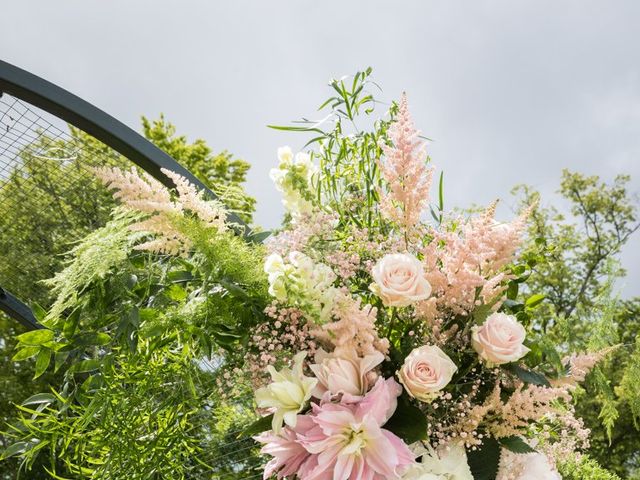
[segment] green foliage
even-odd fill
[[[374,207],[378,200],[378,189],[381,185],[377,162],[382,154],[381,142],[388,143],[386,132],[397,111],[397,104],[393,103],[389,109],[387,118],[374,120],[377,102],[369,89],[378,88],[369,78],[372,72],[371,67],[350,77],[329,82],[334,95],[321,104],[318,110],[322,112],[330,111],[322,122],[316,122],[305,119],[297,122],[295,126],[270,126],[279,130],[308,133],[313,136],[305,146],[318,147],[313,154],[323,173],[315,186],[317,198],[326,208],[339,214],[340,218],[361,227],[371,227],[380,223],[379,214]]]
[[[474,480],[495,480],[498,472],[501,454],[500,450],[501,448],[497,440],[492,437],[488,437],[483,440],[482,445],[476,450],[467,451],[469,464]]]
[[[428,427],[426,418],[422,411],[411,403],[407,397],[403,396],[398,399],[397,408],[393,415],[385,425],[385,429],[389,430],[404,440],[408,445],[427,438],[427,431]]]
[[[617,392],[621,400],[627,403],[630,409],[634,424],[639,431],[640,429],[639,423],[640,421],[640,336],[637,336],[634,350],[629,359],[626,369],[625,369]]]
[[[236,401],[226,404],[238,413],[228,429],[219,428],[215,412],[226,406],[213,393],[216,378],[223,372],[201,362],[212,358],[229,368],[243,359],[241,346],[263,314],[267,301],[267,283],[261,265],[262,247],[248,244],[231,232],[219,232],[190,214],[174,218],[174,227],[192,243],[194,252],[184,258],[155,255],[136,250],[134,245],[146,236],[131,232],[129,227],[140,215],[117,211],[111,222],[87,236],[70,251],[66,267],[48,282],[57,297],[45,318],[47,329],[18,336],[20,352],[37,346],[36,373],[45,373],[53,358],[64,379],[54,391],[55,401],[41,395],[42,403],[20,406],[21,418],[11,432],[17,446],[14,454],[21,457],[27,470],[43,455],[63,463],[48,468],[56,474],[85,478],[206,478],[215,474],[256,468],[256,458],[248,453],[255,447],[249,439],[242,454],[215,452],[229,444],[230,429],[239,430],[251,420],[250,401]]]
[[[50,289],[55,298],[45,320],[48,324],[57,319],[66,310],[73,306],[77,301],[85,286],[91,285],[95,281],[105,277],[128,259],[128,255],[134,243],[145,235],[129,231],[127,227],[135,220],[141,218],[139,214],[123,211],[116,211],[115,217],[103,227],[87,235],[83,241],[72,248],[69,254],[74,258],[66,267],[44,282]]]
[[[597,176],[587,176],[564,169],[559,192],[569,203],[569,209],[573,217],[569,219],[555,207],[538,207],[533,214],[529,234],[532,244],[527,254],[539,249],[540,245],[535,245],[532,241],[539,239],[542,246],[547,247],[544,251],[544,260],[535,266],[529,285],[532,291],[546,295],[548,312],[544,315],[550,318],[542,322],[541,326],[546,331],[557,317],[568,317],[580,306],[592,306],[599,295],[603,279],[611,273],[615,276],[624,275],[622,268],[612,272],[610,260],[618,255],[622,247],[638,228],[636,207],[627,191],[629,176],[618,175],[611,185],[601,182]],[[518,186],[513,191],[521,196],[523,204],[530,205],[540,201],[539,193],[526,186]],[[584,335],[583,331],[578,330],[577,335]]]
[[[528,234],[529,242],[522,257],[528,259],[531,271],[527,284],[530,292],[543,294],[545,298],[532,319],[534,331],[562,346],[565,352],[596,351],[611,345],[622,345],[592,371],[583,387],[576,391],[577,413],[591,430],[588,468],[595,468],[595,461],[621,477],[627,478],[640,468],[639,432],[633,408],[637,408],[637,379],[638,357],[630,354],[640,329],[640,299],[623,301],[612,295],[614,283],[626,273],[618,264],[619,252],[638,227],[637,205],[627,190],[628,176],[620,175],[611,183],[604,183],[598,178],[564,170],[559,193],[568,203],[568,216],[555,207],[539,206],[533,214]],[[514,190],[521,195],[522,203],[527,205],[540,200],[540,195],[529,187],[521,186]],[[576,473],[568,478],[593,478]],[[545,354],[533,351],[528,357]]]
[[[44,134],[20,153],[24,169],[0,180],[0,256],[0,283],[21,298],[47,306],[49,329],[38,335],[54,335],[54,339],[37,343],[29,336],[13,339],[24,330],[0,314],[0,430],[0,450],[29,433],[24,428],[30,417],[25,411],[22,422],[15,424],[16,404],[38,392],[49,395],[51,385],[67,403],[25,406],[41,412],[32,425],[38,434],[22,443],[13,456],[0,462],[0,479],[15,479],[21,466],[31,468],[24,476],[30,479],[50,478],[45,469],[75,478],[89,475],[88,469],[109,477],[94,464],[100,460],[82,452],[105,453],[82,441],[95,438],[90,432],[95,423],[77,421],[87,410],[107,401],[105,383],[86,392],[79,387],[88,378],[107,378],[106,371],[132,379],[143,380],[144,361],[169,361],[169,354],[157,352],[152,357],[140,356],[140,349],[164,348],[166,341],[176,349],[177,331],[182,327],[180,341],[191,346],[180,367],[187,371],[198,366],[204,351],[218,350],[214,339],[224,337],[228,349],[244,340],[234,329],[250,323],[253,312],[249,307],[240,320],[229,316],[228,301],[200,306],[198,328],[191,328],[189,314],[164,315],[143,300],[155,294],[157,308],[172,302],[194,305],[194,297],[172,298],[181,289],[189,295],[195,290],[187,280],[197,273],[198,266],[162,259],[151,261],[147,256],[129,251],[131,244],[137,237],[123,228],[131,219],[129,214],[116,216],[105,230],[100,230],[73,246],[78,240],[109,222],[115,202],[110,194],[86,167],[108,159],[109,164],[128,168],[131,164],[86,133],[70,127],[70,139],[53,139]],[[145,129],[148,138],[166,149],[180,162],[193,169],[204,182],[230,202],[237,197],[237,207],[249,221],[255,202],[241,190],[249,166],[225,152],[216,156],[201,139],[191,146],[175,134],[175,128],[162,118]],[[223,262],[207,268],[210,272],[225,266],[229,288],[236,286],[234,275],[250,262],[253,270],[243,278],[253,285],[261,275],[255,255],[243,262],[239,257],[248,249],[238,241],[225,239],[227,247],[210,260]],[[41,442],[34,448],[30,440],[39,438],[38,427],[58,421],[76,429],[66,442],[55,434],[51,443]],[[187,378],[170,369],[156,368],[156,385],[163,385],[162,372],[167,382]],[[143,385],[125,406],[125,410],[135,412],[134,402],[145,398]],[[143,425],[141,416],[122,439],[135,445],[134,431]],[[218,296],[230,297],[229,292],[215,283],[198,286],[219,290]],[[241,426],[248,418],[238,410],[232,424]],[[54,294],[39,281],[53,277],[67,265],[66,269],[49,282]],[[165,415],[161,432],[176,427]],[[122,370],[103,370],[109,358]],[[217,402],[200,393],[199,401],[215,406]],[[77,260],[66,264],[64,253],[71,250]],[[156,335],[140,343],[140,331]],[[161,401],[157,392],[147,398],[149,402]],[[234,470],[228,460],[220,469]],[[129,355],[141,364],[128,365]],[[74,468],[82,470],[82,475],[68,473]],[[132,463],[123,462],[122,469],[132,468]],[[171,413],[158,409],[159,416]],[[200,442],[208,434],[200,432]],[[208,263],[199,259],[198,267]],[[211,419],[212,431],[217,420]],[[130,461],[136,457],[132,448]],[[179,455],[175,448],[170,455]]]
[[[559,465],[559,472],[564,480],[620,480],[619,476],[604,469],[595,461],[585,456],[580,457],[575,457],[567,459],[567,461]]]
[[[503,437],[498,440],[501,446],[515,453],[519,454],[523,454],[535,452],[533,448],[520,437],[516,436],[510,436],[508,437]]]

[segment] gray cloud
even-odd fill
[[[145,0],[70,0],[58,2],[26,0],[3,5],[3,27],[0,31],[0,57],[64,86],[136,128],[141,114],[165,113],[184,133],[205,138],[217,148],[226,148],[253,163],[248,189],[259,199],[258,221],[267,227],[277,225],[282,212],[277,195],[266,176],[280,144],[302,147],[304,138],[270,130],[264,126],[313,115],[318,104],[328,93],[325,81],[371,65],[387,99],[395,98],[406,89],[418,124],[433,141],[430,152],[436,165],[445,170],[448,206],[488,202],[500,196],[508,206],[511,186],[524,182],[534,185],[553,203],[562,167],[612,179],[619,172],[633,175],[632,190],[640,191],[640,44],[637,24],[639,1],[553,1],[521,2],[505,0],[468,2],[404,1],[245,1],[224,2]],[[629,271],[625,294],[640,294],[640,240],[637,234],[622,257]]]

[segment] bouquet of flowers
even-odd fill
[[[184,177],[164,170],[176,188],[169,188],[148,174],[106,167],[92,171],[119,200],[111,221],[74,246],[66,267],[48,282],[55,300],[47,311],[37,310],[43,329],[19,335],[16,361],[36,357],[37,375],[50,367],[65,373],[61,389],[27,398],[9,454],[22,454],[29,465],[45,447],[75,475],[111,478],[254,478],[300,480],[496,480],[558,479],[588,445],[589,432],[571,406],[574,390],[617,340],[605,339],[587,353],[571,353],[540,328],[543,297],[526,284],[532,270],[549,248],[543,238],[520,249],[534,204],[525,208],[508,223],[497,220],[497,203],[463,212],[444,210],[444,175],[436,172],[426,152],[427,141],[414,126],[405,96],[390,105],[384,116],[362,127],[362,120],[370,120],[378,102],[368,93],[370,69],[331,83],[336,94],[321,106],[331,111],[322,121],[275,128],[314,134],[301,153],[280,147],[277,167],[270,173],[287,211],[283,228],[273,235],[236,225],[224,203],[233,192],[223,191],[219,200],[208,198]]]
[[[264,416],[247,431],[263,446],[261,452],[269,457],[263,478],[313,480],[434,479],[559,479],[555,460],[586,446],[589,434],[571,408],[571,391],[608,351],[563,357],[552,344],[529,327],[542,297],[523,288],[536,258],[519,258],[518,250],[532,205],[509,223],[496,220],[496,203],[473,215],[444,212],[442,173],[434,203],[429,199],[434,170],[426,153],[426,142],[414,125],[405,96],[389,109],[389,120],[378,121],[374,132],[340,136],[324,132],[317,124],[301,129],[321,132],[315,151],[294,154],[287,146],[278,150],[279,165],[271,174],[288,213],[287,225],[267,242],[266,271],[272,303],[267,307],[265,321],[252,332],[249,357],[257,407]],[[333,108],[347,117],[370,99],[351,95],[335,96]],[[359,152],[357,161],[347,160],[346,151]],[[337,120],[334,132],[344,126]]]

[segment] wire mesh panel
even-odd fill
[[[0,285],[27,302],[46,302],[48,293],[40,281],[51,276],[60,265],[60,254],[70,248],[71,244],[106,221],[113,203],[110,195],[94,178],[91,168],[100,165],[126,165],[126,160],[92,136],[66,124],[54,116],[5,93],[0,99],[0,259]]]
[[[83,117],[81,122],[63,115],[81,129],[34,105],[16,96],[5,93],[0,98],[0,285],[30,305],[38,303],[46,308],[52,301],[48,289],[42,282],[64,267],[64,254],[78,241],[108,221],[115,203],[111,194],[94,176],[92,168],[98,166],[115,166],[127,168],[137,165],[156,176],[162,166],[177,171],[189,178],[190,173],[144,139],[134,139],[114,120],[108,125],[109,135],[101,136],[86,125],[100,125],[107,131],[106,123],[90,105],[80,106],[94,118]],[[259,455],[256,443],[251,438],[241,437],[242,427],[253,418],[253,395],[227,399],[217,398],[212,380],[220,370],[220,357],[199,359],[194,373],[197,408],[185,426],[190,437],[196,439],[199,448],[189,456],[185,468],[193,479],[256,479],[262,477],[261,466],[264,461]],[[174,380],[176,389],[184,388],[183,372],[177,371],[175,377],[167,374],[169,384],[161,383],[147,400],[154,409],[166,408],[171,401],[166,392]],[[117,416],[121,420],[141,414],[139,409],[126,409]],[[229,422],[227,409],[234,409],[239,422]],[[110,453],[111,458],[118,459],[115,444]],[[108,146],[88,132],[92,132],[115,148]],[[118,437],[118,431],[109,425],[108,431]],[[116,389],[124,396],[125,382]],[[69,92],[54,92],[61,98]],[[192,176],[192,184],[201,185]],[[6,74],[0,67],[0,77]],[[33,101],[44,108],[49,106]]]

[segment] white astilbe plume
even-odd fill
[[[407,231],[419,222],[421,214],[426,207],[433,174],[433,169],[426,167],[426,145],[419,137],[420,133],[415,127],[409,111],[406,95],[403,93],[400,101],[397,119],[389,128],[389,136],[392,141],[392,146],[380,144],[385,156],[385,161],[378,162],[382,177],[386,183],[388,189],[380,191],[381,201],[381,211],[384,217],[397,223]]]
[[[195,216],[208,227],[221,231],[225,229],[226,211],[220,202],[213,200],[206,200],[196,187],[183,177],[164,168],[162,172],[176,184],[177,197],[173,198],[169,189],[145,172],[139,173],[133,168],[129,171],[116,168],[102,167],[94,170],[99,179],[108,187],[115,189],[114,195],[126,208],[147,214],[146,218],[130,225],[130,230],[152,234],[155,237],[133,248],[162,254],[185,255],[190,249],[193,242],[181,231],[179,219],[189,214]]]

